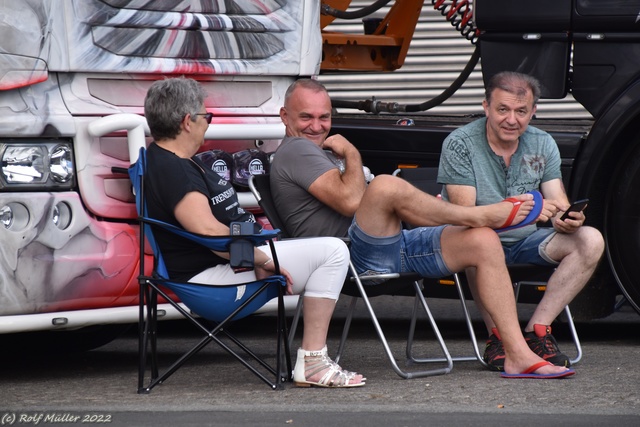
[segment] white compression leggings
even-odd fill
[[[292,277],[294,294],[300,294],[304,292],[305,297],[327,298],[337,300],[345,279],[348,268],[349,256],[349,250],[342,240],[331,237],[310,238],[275,241],[276,251],[280,265],[286,269]],[[190,279],[190,282],[199,283],[209,283],[222,285],[254,281],[256,276],[253,271],[249,271],[235,274],[228,264],[213,267],[203,271]],[[270,245],[265,245],[258,248],[271,257]]]

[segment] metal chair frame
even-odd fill
[[[516,302],[518,301],[522,286],[529,286],[544,287],[549,277],[555,271],[553,267],[543,267],[530,264],[507,265],[513,283]],[[436,196],[440,191],[437,187],[437,168],[408,168],[395,170],[393,175],[403,178],[421,190]],[[464,316],[474,351],[472,356],[452,356],[453,361],[479,361],[483,366],[488,367],[480,352],[472,321],[467,307],[460,273],[456,273],[453,277],[461,303]],[[568,304],[564,309],[565,314],[576,353],[574,357],[569,359],[572,365],[578,363],[582,357],[582,348]],[[440,362],[442,359],[432,359],[433,362]]]
[[[335,360],[337,363],[343,354],[355,307],[359,298],[363,300],[385,353],[394,371],[401,377],[406,379],[448,374],[454,365],[451,357],[422,291],[421,277],[416,274],[395,273],[372,276],[358,275],[351,261],[348,266],[350,275],[346,280],[341,293],[352,296]],[[413,355],[414,334],[418,315],[421,307],[426,314],[439,346],[443,354],[441,361],[445,363],[444,367],[422,370],[415,369],[411,370],[404,369],[399,366],[375,312],[370,302],[370,298],[379,295],[391,295],[414,296],[415,302],[409,329],[406,351],[406,360],[408,365],[422,364],[432,359],[419,359]],[[249,181],[249,188],[272,225],[283,233],[283,237],[288,238],[284,224],[277,212],[271,193],[269,175],[253,175]],[[289,340],[290,346],[295,334],[302,307],[302,298],[300,298],[290,330]],[[371,279],[386,279],[387,281],[379,285],[365,285],[366,281]]]

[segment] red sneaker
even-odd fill
[[[532,351],[545,360],[550,362],[557,366],[571,367],[571,363],[569,358],[559,350],[557,343],[551,332],[551,327],[547,325],[534,324],[534,331],[525,333],[524,336],[527,343]]]
[[[483,357],[484,361],[489,365],[489,369],[496,371],[504,371],[505,354],[503,345],[497,328],[492,328],[492,333],[487,341]]]

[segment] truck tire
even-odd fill
[[[129,324],[110,324],[108,325],[97,325],[85,327],[77,330],[63,331],[42,331],[0,335],[0,345],[15,356],[19,357],[34,354],[58,354],[75,353],[89,351],[107,344],[120,336],[133,326]]]
[[[605,214],[605,227],[604,234],[607,250],[607,255],[614,275],[624,295],[637,312],[640,313],[640,175],[640,135],[636,135],[634,147],[627,155],[620,155],[621,161],[614,176]]]

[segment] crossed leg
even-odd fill
[[[400,230],[401,221],[414,226],[435,226],[447,224],[475,227],[486,227],[497,228],[504,224],[511,213],[513,206],[512,202],[500,202],[492,205],[468,207],[453,204],[442,200],[420,190],[403,179],[388,175],[380,175],[371,182],[364,194],[355,215],[357,223],[364,232],[372,236],[389,236],[397,234]],[[522,195],[516,197],[523,202],[511,224],[517,224],[523,220],[533,208],[532,195]]]

